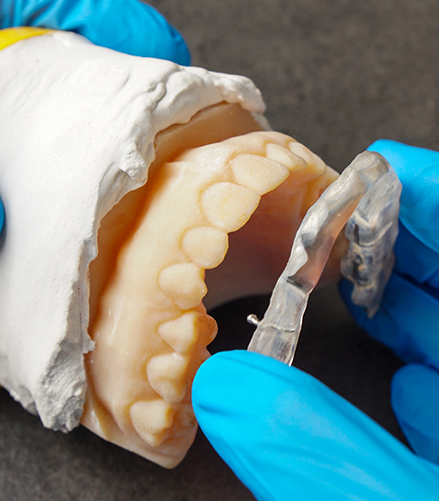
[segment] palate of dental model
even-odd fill
[[[247,78],[212,73],[198,68],[183,68],[169,62],[131,57],[95,46],[71,33],[49,33],[18,42],[0,51],[0,165],[0,185],[7,216],[7,228],[0,255],[0,383],[27,409],[38,414],[46,427],[67,431],[81,423],[103,437],[169,468],[182,460],[195,435],[196,425],[190,402],[191,383],[198,367],[209,355],[206,347],[216,335],[217,325],[204,308],[243,295],[270,291],[287,258],[293,237],[306,211],[337,176],[319,158],[288,136],[267,130],[260,93]],[[341,240],[328,274],[338,275],[338,265],[345,248]]]

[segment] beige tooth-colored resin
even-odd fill
[[[223,131],[215,137],[219,142],[209,145],[193,144],[193,133],[181,141],[180,152],[166,153],[166,136],[142,196],[135,203],[116,206],[103,222],[99,235],[100,253],[90,269],[91,296],[89,332],[95,343],[95,351],[86,356],[88,395],[82,423],[103,437],[166,467],[173,467],[181,461],[195,436],[196,424],[191,405],[191,386],[196,370],[209,355],[206,347],[216,335],[216,323],[207,313],[202,301],[206,294],[205,269],[210,270],[206,279],[209,292],[206,298],[208,304],[216,304],[240,295],[270,291],[286,262],[294,235],[307,209],[336,176],[321,160],[291,138],[282,134],[260,131],[250,115],[229,106],[227,114],[221,106],[200,120],[215,124],[234,113],[243,117],[241,131],[249,134],[228,138]],[[193,122],[170,134],[184,134]],[[128,230],[120,228],[130,217],[134,220]]]

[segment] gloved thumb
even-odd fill
[[[403,367],[395,374],[392,383],[392,405],[398,421],[410,444],[417,454],[439,465],[439,372],[425,365],[411,364]]]
[[[347,500],[358,499],[370,501],[404,499],[436,500],[439,489],[439,468],[417,456],[364,414],[314,378],[300,371],[257,353],[236,351],[215,354],[201,366],[194,380],[192,396],[195,413],[203,431],[219,454],[259,500]]]

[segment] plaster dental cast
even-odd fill
[[[245,78],[221,75],[156,60],[140,60],[98,48],[73,34],[47,33],[12,43],[0,52],[2,109],[0,156],[5,167],[0,183],[7,221],[0,263],[1,285],[1,382],[26,408],[38,412],[45,426],[69,430],[81,421],[101,436],[170,468],[180,461],[193,438],[195,424],[190,403],[192,378],[207,354],[205,347],[216,331],[201,302],[205,294],[204,269],[219,265],[231,243],[221,269],[207,273],[208,305],[229,299],[227,284],[251,236],[260,235],[268,213],[280,226],[269,225],[277,238],[291,231],[274,258],[272,244],[257,251],[263,261],[275,264],[258,283],[250,282],[231,295],[270,291],[286,260],[292,237],[306,210],[337,176],[314,155],[289,137],[266,131],[262,102],[256,89]],[[408,361],[415,362],[395,377],[395,409],[414,449],[431,462],[414,455],[356,409],[309,376],[264,356],[246,352],[216,355],[203,364],[195,379],[192,398],[197,418],[211,442],[258,499],[288,499],[293,491],[299,499],[437,499],[439,484],[437,457],[437,345],[434,336],[437,315],[435,275],[438,249],[433,230],[437,205],[437,154],[387,142],[375,145],[396,169],[404,187],[401,202],[401,232],[396,248],[397,264],[377,315],[370,321],[352,306],[361,324]],[[72,10],[57,1],[42,8],[36,2],[1,6],[9,26],[27,24],[26,16],[45,28],[84,29],[90,38],[94,25],[85,1]],[[119,2],[99,2],[93,12],[116,22]],[[345,243],[341,239],[333,252],[327,275],[335,275]],[[136,2],[123,2],[127,13],[149,8]],[[150,331],[147,341],[136,336],[137,327]],[[171,29],[172,37],[186,59],[181,40]],[[40,295],[41,280],[46,284],[47,298]],[[140,23],[138,14],[122,22]],[[121,376],[114,381],[115,366],[121,369]],[[141,317],[137,301],[144,294]],[[231,384],[237,378],[243,383],[238,389]],[[166,39],[171,31],[162,24]],[[92,33],[99,44],[99,30]]]

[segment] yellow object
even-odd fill
[[[9,28],[0,30],[0,50],[1,50],[19,41],[35,36],[43,35],[55,31],[48,29],[43,28],[27,27],[17,27],[13,28]]]

